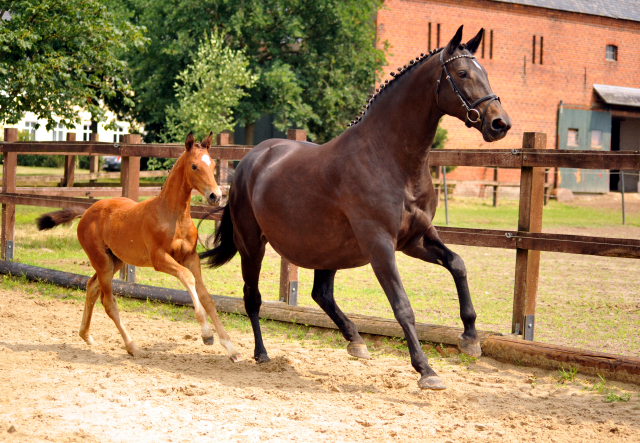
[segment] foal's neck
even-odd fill
[[[182,154],[175,163],[158,197],[164,204],[167,210],[177,217],[190,218],[191,194],[192,189],[184,177],[184,154]]]

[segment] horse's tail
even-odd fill
[[[81,217],[85,211],[84,209],[65,209],[58,211],[44,214],[37,218],[36,222],[39,231],[51,229],[61,224],[68,223],[77,218]]]
[[[213,268],[219,267],[229,262],[235,255],[238,251],[234,242],[233,235],[233,223],[231,217],[229,204],[228,202],[223,211],[221,222],[214,238],[214,248],[198,254],[201,259],[206,259],[206,266]]]

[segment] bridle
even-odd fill
[[[479,99],[472,103],[468,100],[462,92],[456,85],[450,75],[446,65],[452,61],[461,58],[465,58],[476,59],[473,55],[462,54],[451,58],[445,61],[444,58],[445,49],[440,51],[440,61],[442,68],[440,76],[437,82],[436,99],[436,103],[439,109],[438,97],[442,75],[445,74],[447,80],[467,111],[465,125],[470,127],[482,120],[481,130],[483,130],[485,118],[487,111],[492,102],[496,100],[500,103],[500,98],[494,94],[487,95]],[[477,105],[486,101],[489,100],[481,116],[480,113],[476,108]]]

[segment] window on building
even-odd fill
[[[490,32],[490,36],[489,53],[489,58],[492,59],[493,57],[493,30],[491,30]]]
[[[602,148],[602,131],[600,130],[594,130],[592,131],[591,132],[591,148],[598,149]]]
[[[29,133],[31,142],[36,140],[36,130],[37,122],[34,122],[29,121],[25,122],[25,130]]]
[[[532,63],[535,64],[536,54],[536,37],[534,34],[533,38],[532,49]]]
[[[578,129],[568,128],[567,146],[578,147],[579,145],[578,139],[579,133]]]
[[[64,141],[65,139],[65,133],[66,129],[64,125],[62,123],[58,123],[54,128],[53,133],[53,141]]]
[[[543,65],[543,49],[544,39],[541,35],[540,40],[540,45],[539,60],[539,64]]]
[[[607,45],[606,48],[606,60],[615,61],[617,61],[617,56],[618,50],[617,46],[613,45]]]
[[[432,37],[431,39],[432,31],[432,24],[430,21],[428,24],[428,49],[431,50],[432,48]]]
[[[116,130],[114,131],[113,140],[114,143],[118,143],[122,141],[122,137],[124,134],[124,127],[120,126],[117,126]]]
[[[436,41],[436,45],[439,49],[440,46],[440,42],[441,26],[440,24],[439,24],[437,24],[437,30]]]
[[[82,140],[85,141],[90,141],[91,128],[90,124],[83,124],[82,136]]]

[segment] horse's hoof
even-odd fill
[[[367,344],[354,343],[350,343],[347,347],[347,351],[349,355],[362,359],[370,359],[371,357],[366,345]]]
[[[87,345],[92,346],[96,344],[96,343],[92,337],[93,336],[89,335],[85,337],[81,335],[79,336],[84,340]]]
[[[433,375],[429,376],[424,376],[419,379],[418,384],[419,388],[422,389],[438,390],[442,390],[446,389],[446,387],[442,380],[437,375]]]
[[[212,335],[209,337],[202,337],[203,342],[205,345],[209,345],[209,346],[214,344],[214,336]]]
[[[134,357],[142,357],[146,355],[146,353],[138,348],[137,347],[136,345],[132,343],[129,347],[126,348],[127,352]]]
[[[265,354],[261,354],[257,356],[254,357],[257,363],[259,364],[266,363],[270,361],[270,359],[266,353]]]
[[[479,340],[468,340],[464,338],[460,334],[458,345],[460,351],[465,354],[472,357],[480,357],[482,354],[481,346]]]
[[[234,363],[236,363],[244,361],[243,356],[239,354],[234,354],[236,355],[231,355],[229,356],[230,360]]]

